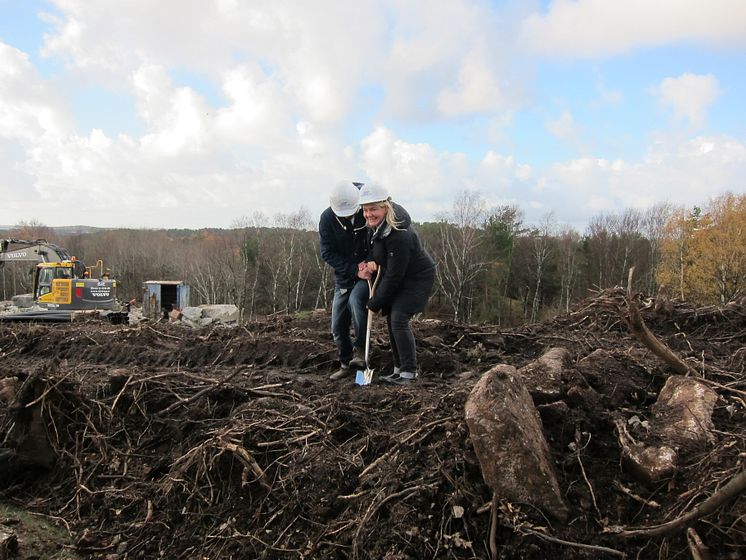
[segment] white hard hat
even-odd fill
[[[358,195],[358,189],[353,183],[344,181],[337,184],[334,188],[330,196],[330,205],[333,211],[337,216],[344,217],[348,217],[353,215],[359,210]]]
[[[362,186],[359,193],[359,205],[385,201],[389,199],[389,192],[382,186],[374,183],[372,184],[369,183]]]

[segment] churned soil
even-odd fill
[[[685,527],[662,535],[629,537],[619,531],[656,526],[691,511],[744,469],[746,458],[746,310],[741,306],[697,309],[683,305],[642,309],[646,324],[657,337],[701,373],[720,395],[714,413],[716,443],[684,452],[674,477],[645,485],[624,469],[614,417],[643,425],[671,369],[632,336],[619,316],[587,301],[571,313],[517,329],[434,320],[415,320],[421,376],[409,386],[390,386],[376,379],[367,387],[327,378],[338,366],[327,313],[269,317],[239,327],[213,326],[198,329],[163,322],[121,326],[97,321],[63,324],[0,323],[0,502],[47,520],[67,535],[66,544],[50,538],[46,554],[24,543],[24,523],[15,515],[0,516],[0,532],[19,535],[10,558],[199,559],[291,558],[450,559],[490,558],[491,491],[485,486],[464,418],[464,404],[479,377],[498,363],[523,367],[554,346],[568,349],[573,360],[552,403],[535,394],[562,492],[571,512],[564,524],[544,515],[539,507],[497,497],[495,539],[498,558],[691,558],[697,539],[713,559],[746,557],[746,499],[740,493]],[[372,334],[372,364],[377,375],[393,369],[384,322],[377,317]],[[575,365],[600,348],[613,358],[593,371]],[[591,387],[598,398],[583,398]]]

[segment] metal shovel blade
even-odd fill
[[[356,371],[356,377],[355,381],[357,385],[362,386],[369,385],[372,383],[374,371],[369,365],[370,349],[371,334],[373,315],[372,311],[368,310],[366,335],[365,356],[366,369]],[[374,282],[372,283],[368,279],[369,295],[372,298],[375,293],[375,289],[382,274],[383,267],[379,267],[378,273]]]
[[[367,368],[364,370],[357,370],[356,373],[355,383],[360,386],[370,385],[372,381],[373,377],[374,370],[371,368]]]

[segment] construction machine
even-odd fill
[[[9,262],[37,262],[34,271],[33,299],[36,305],[47,310],[61,311],[96,310],[114,310],[119,309],[116,293],[117,281],[109,277],[110,271],[104,269],[102,261],[98,261],[96,266],[88,267],[64,249],[43,239],[31,240],[5,239],[0,241],[0,268]]]

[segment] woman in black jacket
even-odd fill
[[[410,323],[413,315],[424,310],[432,290],[435,276],[435,263],[421,244],[418,235],[412,226],[404,227],[396,221],[396,216],[387,191],[378,185],[364,185],[360,192],[360,202],[369,232],[369,257],[368,267],[371,272],[377,271],[382,274],[374,295],[367,303],[367,307],[374,312],[380,311],[386,316],[394,362],[394,373],[380,378],[385,381],[398,384],[405,384],[415,380],[417,369],[416,346]]]

